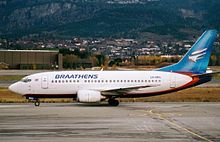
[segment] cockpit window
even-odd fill
[[[21,78],[21,81],[27,83],[27,82],[31,82],[31,79],[27,78],[23,78],[22,80]]]

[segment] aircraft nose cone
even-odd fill
[[[18,93],[18,87],[17,83],[15,83],[11,85],[8,87],[9,90],[13,92]]]

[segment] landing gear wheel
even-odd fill
[[[108,102],[110,106],[118,106],[119,105],[119,101],[114,99],[109,99]]]
[[[37,98],[37,100],[35,100],[34,105],[36,106],[40,106],[40,102]]]

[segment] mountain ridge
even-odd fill
[[[214,28],[220,31],[220,19],[218,15],[220,15],[218,8],[220,5],[220,1],[216,0],[209,1],[203,0],[143,0],[62,0],[34,0],[30,1],[26,0],[8,0],[0,2],[0,37],[13,38],[20,38],[25,37],[40,36],[60,38],[70,38],[74,36],[87,37],[114,37],[139,38],[144,33],[154,33],[160,35],[170,35],[177,38],[185,38],[193,35],[192,34],[191,30],[199,32],[203,31],[206,29]]]

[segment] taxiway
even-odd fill
[[[220,103],[122,103],[117,107],[110,107],[104,104],[98,105],[88,105],[75,103],[61,104],[46,104],[42,103],[40,107],[35,107],[31,104],[0,104],[0,141],[5,142],[31,142],[29,141],[39,142],[77,141],[82,142],[101,141],[110,142],[114,141],[121,142],[136,142],[147,141],[154,142],[161,141],[165,142],[180,141],[193,142],[202,141],[220,141]]]

